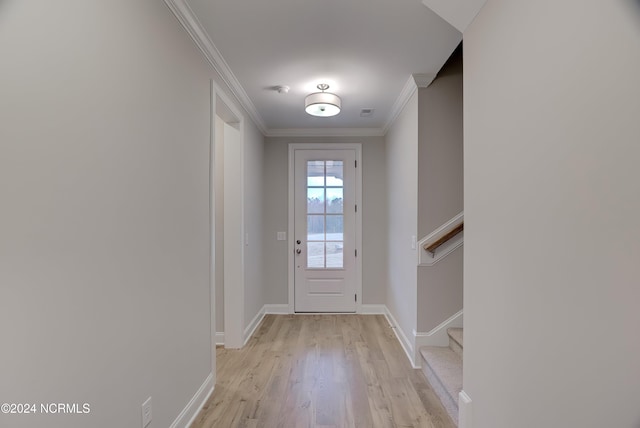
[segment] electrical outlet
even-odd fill
[[[152,419],[152,399],[150,396],[142,405],[142,428],[146,428],[150,423]]]
[[[277,240],[280,241],[285,241],[286,239],[286,232],[277,232]]]

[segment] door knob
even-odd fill
[[[297,240],[296,242],[299,246],[301,244],[301,240]]]
[[[296,254],[299,254],[297,255],[301,254],[301,249],[297,248],[299,249],[296,249]]]

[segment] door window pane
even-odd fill
[[[325,193],[325,188],[313,188],[309,187],[307,190],[307,213],[324,213]]]
[[[343,161],[326,161],[326,186],[336,186],[343,187]]]
[[[307,161],[307,186],[325,186],[325,161]]]
[[[344,240],[343,233],[344,233],[343,222],[343,215],[327,215],[326,218],[326,239],[333,241],[340,241]]]
[[[343,188],[326,188],[326,213],[343,213]]]
[[[324,227],[324,223],[325,219],[324,215],[307,215],[307,241],[325,241]]]
[[[307,268],[325,268],[325,256],[324,252],[325,248],[325,242],[307,242]]]
[[[343,252],[343,242],[326,242],[326,268],[343,268],[343,259],[344,261]]]

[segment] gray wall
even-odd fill
[[[215,244],[215,323],[216,332],[224,332],[224,130],[225,122],[219,117],[215,115],[215,138],[214,142],[215,158]]]
[[[287,241],[276,241],[276,232],[288,230],[288,143],[316,143],[320,142],[343,143],[362,143],[363,199],[362,203],[363,239],[362,259],[363,267],[363,304],[381,304],[385,303],[386,253],[386,203],[384,141],[380,136],[359,138],[265,138],[263,179],[264,209],[263,262],[265,302],[269,304],[286,304],[288,300],[287,269]]]
[[[0,415],[1,427],[140,427],[142,401],[153,395],[153,427],[169,427],[210,373],[209,206],[210,72],[197,49],[163,2],[149,0],[96,2],[64,0],[59,2],[6,0],[0,3],[0,196],[0,323],[4,328],[0,358],[0,394],[3,402],[88,402],[92,407],[89,415]]]
[[[384,138],[367,138],[362,145],[362,172],[363,176],[362,201],[362,211],[363,233],[362,240],[363,304],[384,304],[386,299],[386,280],[388,273],[386,250],[388,243],[388,227],[387,212],[388,196],[386,190],[386,167]]]
[[[288,304],[288,266],[287,262],[288,248],[288,241],[276,241],[276,235],[278,231],[287,232],[288,228],[288,146],[286,141],[280,142],[271,138],[266,138],[264,147],[263,192],[264,196],[263,205],[263,249],[263,262],[265,303],[270,304]]]
[[[244,133],[244,228],[245,233],[244,264],[245,289],[244,294],[245,308],[244,312],[245,320],[245,329],[265,304],[263,273],[263,198],[263,173],[264,137],[251,121],[246,121]]]
[[[240,262],[239,268],[244,274],[244,293],[242,323],[243,331],[262,308],[265,303],[264,299],[262,273],[262,242],[263,232],[262,227],[263,215],[262,210],[263,198],[262,188],[263,182],[263,154],[264,138],[252,122],[247,120],[244,126],[244,142],[236,141],[240,136],[237,124],[231,125],[225,123],[220,117],[216,116],[216,138],[215,142],[216,158],[216,244],[216,267],[215,271],[216,285],[216,332],[225,332],[224,323],[224,269],[235,269],[225,262],[224,237],[225,167],[236,168],[228,171],[232,175],[243,174],[243,179],[228,183],[229,193],[226,198],[238,196],[243,192],[243,228],[245,236],[241,237],[244,261]],[[237,166],[225,164],[225,144],[241,144],[241,168],[237,171]],[[233,141],[225,141],[225,135],[232,137]],[[235,256],[231,260],[239,260]]]
[[[422,239],[463,210],[463,132],[462,55],[461,51],[456,51],[429,87],[419,90],[418,109],[419,122],[418,135],[419,140],[418,155],[419,162],[418,175],[418,239]],[[417,331],[428,332],[463,308],[463,249],[459,248],[433,266],[418,267],[418,310]]]
[[[418,160],[418,91],[416,91],[407,103],[387,134],[385,141],[387,169],[388,215],[388,245],[387,249],[388,267],[386,305],[399,324],[405,335],[409,337],[416,327],[417,315],[416,307],[417,297],[417,259],[416,250],[411,247],[412,236],[417,238]]]
[[[640,342],[638,338],[640,288],[640,229],[636,222],[640,215],[640,144],[640,81],[640,5],[630,1],[538,1],[490,0],[464,35],[465,84],[465,333],[464,388],[473,401],[472,428],[599,427],[637,428],[640,424]]]

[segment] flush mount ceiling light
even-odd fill
[[[305,111],[310,115],[322,117],[329,117],[337,115],[340,111],[341,107],[341,99],[336,95],[332,93],[324,92],[329,88],[328,84],[323,83],[316,86],[321,92],[312,93],[305,98]]]

